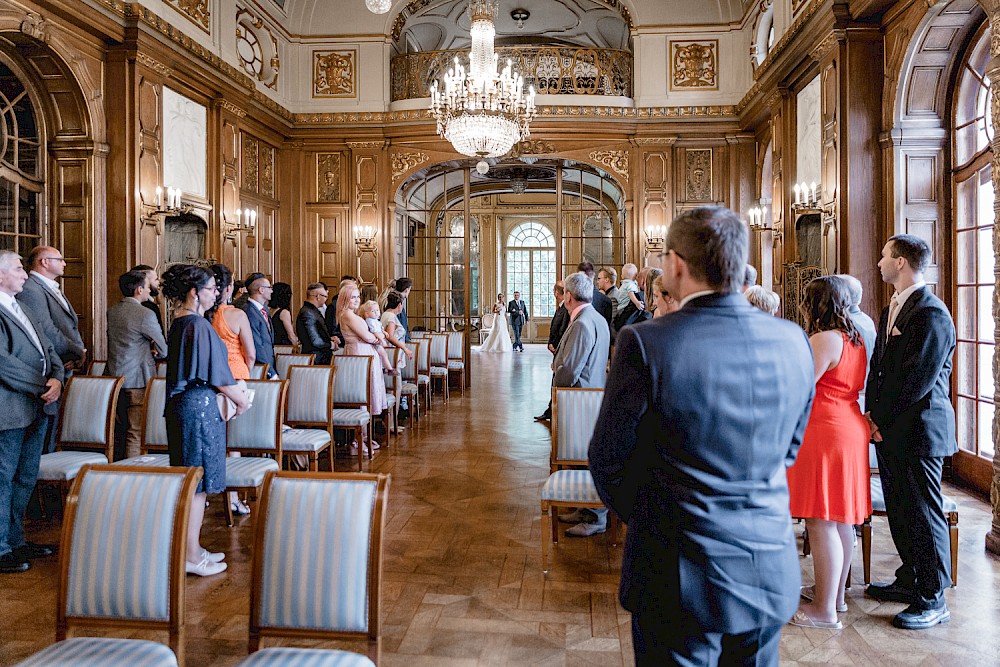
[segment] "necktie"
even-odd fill
[[[272,326],[271,321],[269,317],[268,311],[266,307],[262,307],[261,310],[265,321],[268,327],[269,331],[272,330]]]
[[[887,323],[886,340],[888,341],[892,331],[896,317],[898,313],[900,306],[897,294],[894,294],[891,299]]]

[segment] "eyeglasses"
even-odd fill
[[[671,248],[664,252],[660,253],[659,258],[663,258],[667,257],[671,252],[677,257],[682,260],[687,261],[685,257],[682,254]]]
[[[60,262],[66,263],[66,261],[63,257],[57,256],[49,256],[42,259],[45,260],[52,260]]]

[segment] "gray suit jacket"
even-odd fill
[[[0,404],[3,408],[0,412],[0,430],[28,427],[45,412],[43,403],[38,397],[47,390],[46,382],[53,378],[62,381],[64,376],[62,364],[53,346],[45,336],[43,330],[34,314],[23,309],[34,328],[45,354],[41,353],[17,319],[0,305]],[[53,403],[51,409],[58,404]]]
[[[35,275],[31,274],[25,283],[23,290],[16,298],[23,309],[30,311],[41,325],[46,336],[51,342],[63,363],[80,360],[84,357],[86,347],[83,342],[79,331],[77,315],[70,305],[68,309],[59,298],[50,291]]]
[[[167,357],[167,345],[155,315],[134,298],[128,297],[110,308],[107,314],[108,356],[105,374],[109,376],[120,376],[125,378],[124,388],[132,389],[145,388],[148,382],[156,373],[156,361],[150,347],[155,347],[157,357],[162,358]]]
[[[605,319],[591,304],[581,310],[575,320],[570,323],[559,344],[554,362],[553,387],[576,387],[603,388],[605,384],[610,342],[610,333]]]

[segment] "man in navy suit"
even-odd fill
[[[951,584],[949,530],[943,510],[941,483],[944,458],[957,452],[954,410],[950,398],[951,367],[956,345],[955,324],[945,304],[928,290],[922,276],[932,258],[930,248],[921,238],[911,235],[896,235],[885,244],[878,264],[883,281],[896,287],[889,306],[882,311],[866,389],[866,409],[872,431],[891,534],[902,562],[891,584],[870,584],[865,595],[880,601],[906,602],[910,605],[892,619],[895,626],[906,629],[925,629],[951,619],[942,591]]]
[[[520,297],[520,292],[515,291],[513,300],[508,303],[508,311],[511,325],[514,335],[513,347],[514,351],[519,351],[523,352],[523,344],[521,340],[522,328],[527,325],[528,315],[525,303]]]
[[[268,303],[271,297],[272,289],[271,283],[264,274],[255,272],[249,275],[244,282],[247,289],[248,297],[247,301],[242,308],[247,314],[255,346],[255,358],[257,363],[268,364],[268,378],[274,378],[278,377],[275,368],[273,326],[268,310]]]
[[[793,323],[766,315],[749,304],[741,294],[748,251],[748,229],[732,211],[719,207],[705,207],[683,213],[671,225],[662,262],[664,287],[681,302],[679,311],[620,330],[602,405],[589,450],[589,465],[601,499],[629,525],[622,564],[620,602],[632,615],[636,665],[777,665],[780,630],[797,610],[801,578],[789,508],[786,470],[797,457],[814,395],[813,359],[805,333]]]

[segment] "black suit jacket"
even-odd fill
[[[882,310],[866,388],[866,408],[880,431],[883,441],[879,446],[915,456],[934,457],[949,456],[957,451],[954,412],[950,397],[950,381],[953,357],[956,346],[956,333],[953,319],[943,302],[924,287],[913,292],[898,313],[892,328],[900,333],[886,337],[889,308]]]
[[[249,321],[254,342],[256,363],[264,363],[269,365],[268,376],[273,378],[277,376],[275,369],[273,329],[264,318],[259,308],[248,300],[242,308],[247,315]]]
[[[310,303],[305,302],[297,315],[295,327],[300,343],[301,353],[316,354],[314,364],[321,365],[329,365],[332,358],[332,347],[330,334],[325,324],[323,315],[317,307]]]
[[[788,621],[798,607],[800,571],[790,515],[786,468],[794,462],[805,430],[814,393],[813,362],[807,338],[796,324],[758,312],[741,294],[713,294],[694,299],[677,312],[620,331],[602,405],[589,450],[589,465],[602,500],[628,524],[619,597],[625,609],[667,622],[683,618],[709,632],[740,633]]]
[[[613,305],[611,299],[600,290],[595,287],[593,297],[592,305],[602,316],[607,322],[610,330],[612,325],[613,313]]]
[[[324,320],[327,330],[333,338],[336,338],[341,348],[345,346],[345,339],[340,329],[340,326],[336,318],[336,299],[332,303],[328,305],[324,316]]]
[[[560,342],[569,324],[569,314],[564,305],[560,304],[552,318],[550,326],[550,333],[548,343],[554,348],[558,348]]]
[[[511,300],[508,304],[508,313],[510,317],[511,326],[523,326],[527,323],[528,317],[526,306],[523,300]]]

